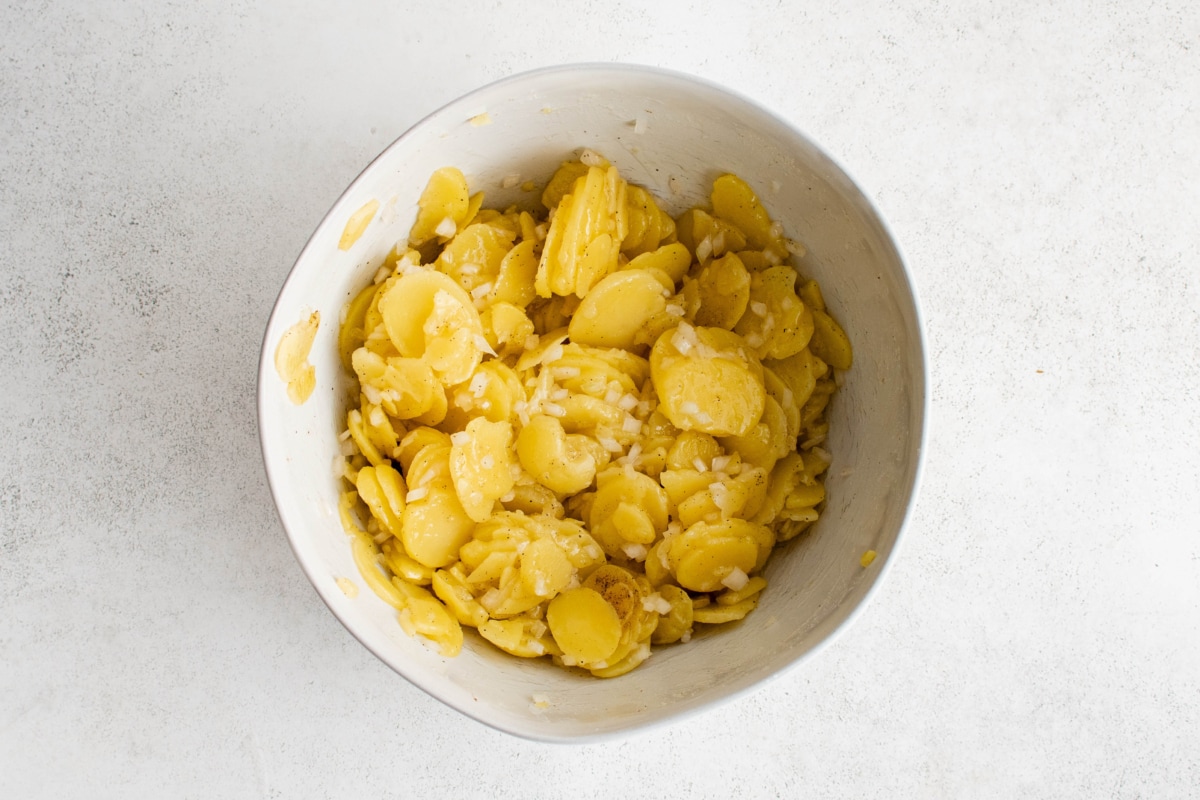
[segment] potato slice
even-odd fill
[[[496,647],[512,655],[525,658],[534,658],[548,654],[548,649],[545,642],[533,634],[532,625],[540,621],[525,616],[508,619],[492,619],[479,626],[479,633]]]
[[[811,344],[812,353],[834,368],[840,370],[848,370],[851,366],[853,358],[851,345],[847,336],[839,324],[826,311],[812,310],[812,316],[814,328]]]
[[[650,317],[664,310],[671,292],[664,288],[659,278],[648,270],[623,270],[609,275],[598,282],[582,300],[568,327],[568,335],[572,342],[590,346],[632,349],[638,332]]]
[[[773,397],[768,396],[765,400],[764,411],[760,422],[742,436],[722,437],[720,441],[726,451],[739,454],[744,462],[769,472],[778,460],[795,448],[795,439],[788,439],[788,419],[782,408]]]
[[[673,573],[683,588],[699,592],[712,592],[724,588],[723,582],[736,569],[748,574],[754,571],[764,550],[768,553],[774,542],[774,534],[766,527],[735,519],[717,523],[697,522],[689,527],[684,533],[670,540],[667,559]]]
[[[667,527],[669,507],[667,493],[652,477],[613,465],[597,476],[597,490],[588,516],[591,533],[609,556],[626,558],[625,547],[632,544],[650,545],[656,536]]]
[[[431,368],[422,360],[402,357],[384,358],[363,347],[355,351],[352,357],[352,364],[364,391],[374,390],[379,393],[381,406],[390,415],[399,419],[413,419],[426,413],[433,407],[436,400],[435,394],[441,390]]]
[[[506,302],[523,309],[537,297],[534,282],[538,266],[538,258],[535,254],[536,240],[526,239],[513,247],[504,257],[500,264],[497,276],[488,299],[489,303]]]
[[[477,601],[461,575],[455,571],[440,569],[433,572],[432,583],[433,591],[446,605],[449,610],[454,614],[461,624],[477,628],[488,620],[488,614]]]
[[[728,253],[702,269],[697,278],[701,304],[695,316],[696,325],[732,329],[745,312],[750,298],[751,277],[739,257],[733,253]]]
[[[546,620],[553,638],[565,655],[578,663],[594,663],[603,661],[615,652],[620,642],[622,631],[621,623],[616,611],[600,593],[591,588],[579,587],[561,593],[550,601],[546,614]]]
[[[460,383],[469,377],[482,358],[479,342],[485,340],[481,320],[470,296],[447,275],[431,270],[405,273],[380,293],[379,307],[389,338],[402,356],[424,359],[445,385]]]
[[[711,604],[694,612],[694,621],[703,624],[722,624],[742,619],[757,606],[758,598],[757,594],[730,605]]]
[[[556,171],[547,184],[540,198],[547,210],[553,209],[560,205],[566,195],[572,192],[577,180],[587,175],[590,167],[577,160],[563,163]]]
[[[719,328],[693,327],[684,323],[659,337],[650,355],[651,378],[663,412],[673,425],[683,430],[694,430],[718,436],[743,435],[759,422],[766,401],[761,364],[739,336]]]
[[[450,455],[453,448],[443,445],[430,445],[421,450],[413,459],[407,475],[410,499],[414,489],[426,489],[425,495],[406,503],[402,517],[401,540],[410,556],[422,564],[436,569],[447,566],[458,558],[458,551],[471,537],[475,524],[462,506],[454,489],[450,469]]]
[[[711,194],[712,207],[715,216],[730,223],[745,234],[747,242],[752,248],[761,250],[778,243],[778,236],[772,236],[772,222],[767,212],[750,186],[736,175],[726,174],[715,180]]]
[[[813,314],[795,292],[797,273],[791,267],[775,266],[754,274],[751,279],[748,309],[732,329],[742,336],[760,358],[782,359],[793,355],[807,346],[813,334],[814,326]]]
[[[685,245],[679,242],[674,242],[637,256],[628,262],[626,269],[646,269],[653,268],[660,269],[668,275],[674,283],[678,283],[687,273],[692,261],[692,254]]]
[[[456,284],[469,291],[486,283],[494,284],[503,262],[513,245],[514,234],[497,225],[474,223],[464,228],[448,243],[434,263],[434,268],[450,276]]]
[[[345,311],[345,318],[339,331],[338,338],[338,350],[344,367],[348,370],[352,369],[351,356],[356,349],[364,344],[366,335],[365,320],[368,309],[371,305],[378,288],[377,284],[369,284],[347,304]]]
[[[360,496],[383,529],[394,536],[399,536],[401,529],[401,518],[406,504],[405,499],[407,492],[403,477],[393,468],[384,464],[375,467],[369,466],[360,469],[356,478],[356,487]]]
[[[535,281],[536,294],[543,297],[574,294],[582,299],[596,282],[617,268],[620,245],[627,232],[625,200],[626,185],[615,167],[593,166],[575,182],[571,193],[563,197],[551,221]]]
[[[693,607],[691,597],[681,588],[671,585],[665,585],[658,589],[659,595],[671,605],[671,610],[666,614],[660,616],[651,639],[652,644],[668,644],[678,641],[691,632],[693,624]]]
[[[455,234],[460,226],[469,219],[470,196],[466,178],[458,168],[446,167],[437,170],[432,174],[418,202],[418,213],[409,235],[411,245],[419,245],[437,236],[446,239]]]
[[[398,619],[402,628],[410,635],[420,635],[438,644],[440,653],[447,658],[456,656],[461,650],[463,639],[463,633],[459,622],[446,608],[442,603],[427,591],[422,589],[422,595],[408,597],[404,607],[398,611]]]
[[[533,416],[517,437],[516,448],[521,465],[540,484],[559,494],[573,494],[587,488],[594,478],[596,469],[595,459],[585,442],[588,438],[577,434],[568,435],[556,418],[542,414]]]
[[[520,555],[520,575],[526,591],[542,599],[552,597],[567,587],[575,573],[575,569],[563,550],[551,536],[545,536],[532,541]]]
[[[621,244],[621,249],[627,256],[634,257],[654,251],[674,230],[673,220],[660,209],[652,195],[642,187],[629,185],[626,190],[628,231]]]
[[[465,431],[453,434],[449,466],[456,493],[467,515],[476,522],[482,522],[490,516],[497,500],[510,491],[514,484],[510,446],[513,438],[512,426],[508,421],[492,422],[483,417],[476,417],[467,424]]]
[[[485,308],[480,317],[486,339],[493,350],[502,357],[524,353],[524,343],[534,332],[534,326],[520,306],[506,302],[496,302]]]

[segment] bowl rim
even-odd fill
[[[673,725],[757,692],[794,670],[829,647],[860,619],[887,579],[911,525],[924,478],[931,415],[930,368],[926,335],[926,325],[913,272],[897,237],[862,184],[846,166],[795,124],[744,93],[701,76],[663,67],[626,62],[572,62],[541,67],[514,73],[482,85],[454,98],[412,123],[363,167],[323,214],[294,260],[275,297],[262,336],[255,391],[259,448],[275,510],[293,554],[317,596],[347,632],[394,673],[442,704],[490,728],[527,740],[545,743],[587,744],[608,741]],[[269,460],[264,425],[268,413],[263,386],[273,377],[273,351],[268,337],[282,311],[280,302],[309,253],[319,233],[342,204],[381,160],[418,130],[458,108],[506,86],[557,74],[586,73],[644,74],[722,95],[756,110],[790,132],[827,160],[859,195],[864,207],[894,250],[913,315],[916,351],[919,363],[913,371],[920,394],[919,413],[910,437],[915,439],[916,460],[904,510],[891,549],[882,559],[877,559],[878,571],[860,600],[845,618],[810,648],[774,672],[753,683],[689,707],[610,730],[569,734],[537,727],[536,723],[521,727],[487,715],[484,708],[454,702],[420,680],[420,676],[407,674],[358,634],[353,623],[344,618],[320,589],[315,565],[304,554],[282,514],[280,487],[286,478]]]

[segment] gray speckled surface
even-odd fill
[[[548,6],[500,2],[451,12],[402,4],[99,3],[8,3],[0,15],[0,375],[0,797],[582,796],[899,796],[1189,796],[1200,780],[1200,252],[1200,13],[1190,4],[955,4],[897,3],[880,10],[843,12],[758,3],[730,18],[689,4]],[[484,729],[405,684],[340,628],[298,570],[271,505],[255,438],[254,377],[262,329],[285,273],[324,211],[368,160],[422,115],[477,85],[527,67],[610,58],[668,66],[724,83],[779,111],[837,156],[875,199],[905,249],[922,295],[933,374],[932,432],[921,502],[891,577],[861,620],[820,657],[742,701],[624,742],[578,747],[536,745]]]

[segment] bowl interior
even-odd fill
[[[401,675],[453,707],[501,730],[544,740],[594,739],[674,717],[741,693],[813,653],[859,609],[884,572],[910,509],[920,466],[926,402],[925,364],[916,301],[901,257],[872,206],[839,167],[793,128],[743,98],[683,75],[617,66],[582,66],[528,73],[486,87],[443,108],[403,135],[359,176],[316,230],[283,287],[265,335],[259,382],[260,432],[270,484],[297,558],[327,605],[357,638]],[[732,171],[751,183],[787,236],[803,241],[809,253],[796,264],[802,274],[818,279],[830,308],[852,338],[856,359],[832,405],[827,507],[816,527],[774,555],[766,573],[770,586],[749,618],[683,646],[659,648],[648,662],[624,677],[606,680],[571,674],[542,661],[527,661],[500,654],[470,632],[461,656],[447,660],[400,630],[392,610],[365,588],[352,599],[336,583],[343,576],[361,585],[336,510],[339,485],[333,475],[345,384],[335,346],[339,316],[344,303],[371,278],[391,246],[407,235],[421,190],[434,168],[457,165],[490,207],[535,203],[536,194],[501,186],[511,176],[543,183],[558,165],[585,146],[614,161],[626,179],[649,188],[673,214],[706,201],[714,177]],[[281,333],[313,308],[323,320],[309,358],[317,373],[317,390],[304,405],[292,405],[272,363]],[[382,206],[362,237],[347,253],[337,248],[347,217],[372,198]],[[858,559],[869,548],[879,552],[874,566],[864,570]],[[534,694],[549,702],[545,709],[533,706]]]

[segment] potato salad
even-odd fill
[[[421,195],[410,235],[393,249],[377,274],[345,307],[337,342],[352,387],[337,465],[341,518],[364,583],[397,611],[399,625],[453,657],[463,646],[465,627],[515,658],[540,658],[599,677],[615,677],[642,665],[657,647],[680,646],[707,627],[731,624],[752,612],[768,585],[763,570],[778,545],[803,533],[819,518],[826,496],[828,405],[852,359],[850,341],[826,308],[819,286],[792,266],[804,247],[788,238],[747,183],[731,173],[715,179],[708,205],[671,217],[649,191],[628,182],[601,156],[587,151],[551,176],[535,209],[490,209],[454,166],[436,170]]]

